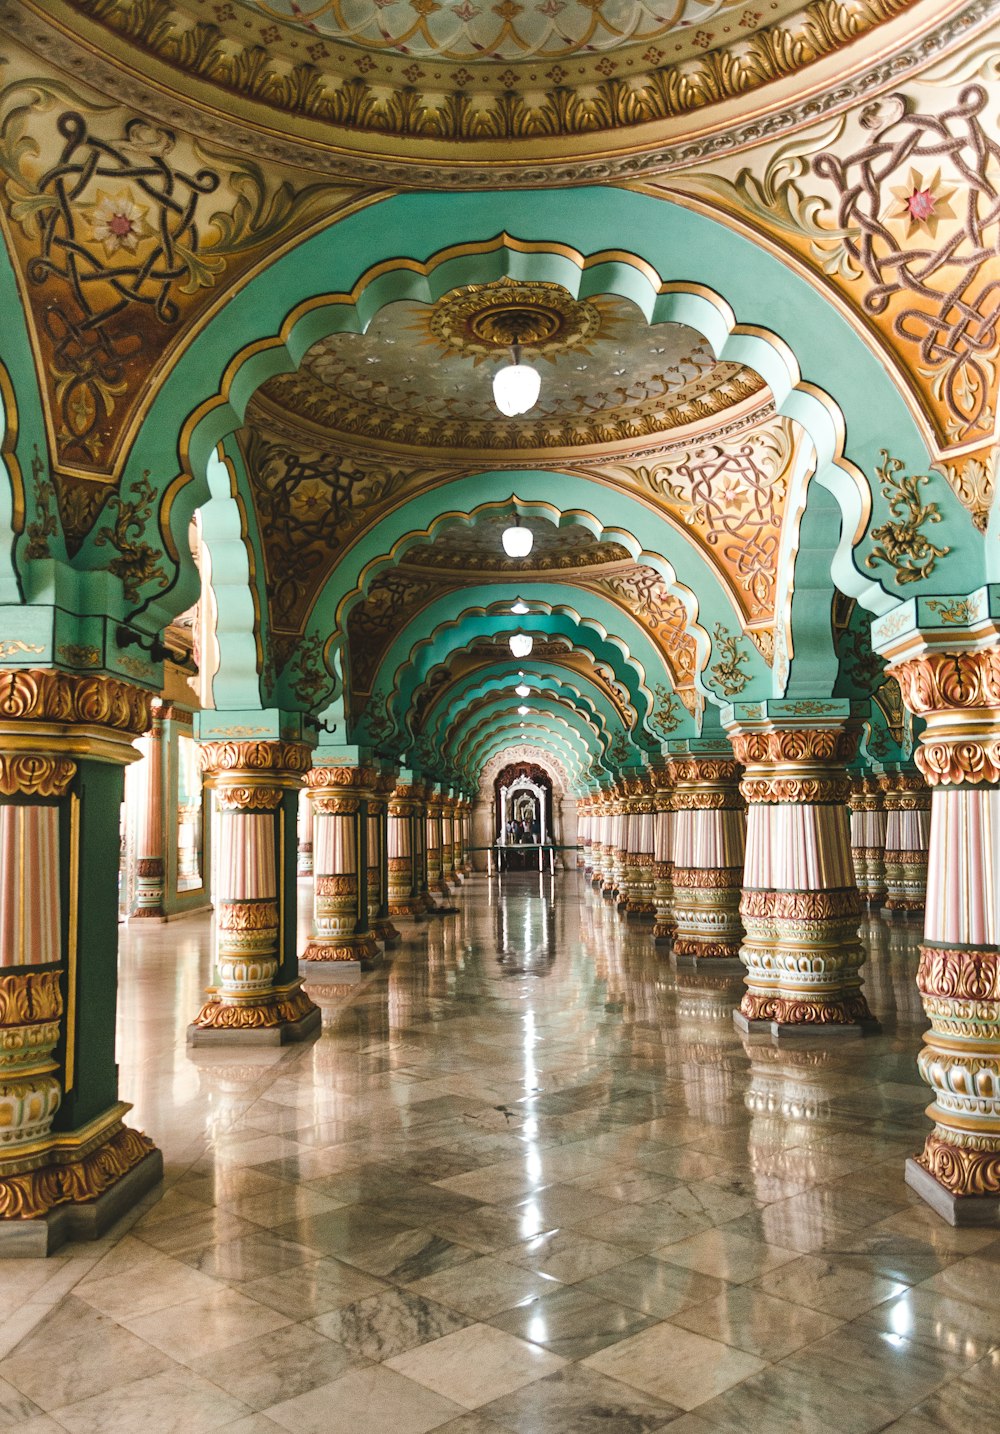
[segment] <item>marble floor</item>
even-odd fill
[[[28,1434],[278,1434],[511,1434],[635,1434],[669,1427],[673,1434],[987,1431],[1000,1426],[1000,1240],[996,1232],[950,1229],[903,1185],[903,1160],[923,1142],[927,1093],[914,1068],[923,1022],[914,986],[916,931],[867,921],[867,993],[884,1033],[835,1043],[804,1040],[785,1049],[739,1037],[731,1021],[740,975],[680,969],[654,953],[648,927],[628,927],[574,875],[471,878],[456,899],[460,914],[407,928],[389,963],[357,985],[315,992],[325,1011],[322,1038],[304,1048],[187,1051],[183,1037],[208,975],[209,931],[204,917],[123,935],[119,1048],[122,1093],[166,1155],[166,1184],[99,1245],[70,1245],[47,1261],[0,1261],[0,1427]]]

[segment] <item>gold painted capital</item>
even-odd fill
[[[0,1028],[4,1028],[57,1020],[63,1011],[59,969],[46,969],[0,976]]]
[[[41,797],[64,797],[77,771],[77,764],[70,759],[43,753],[31,753],[27,752],[5,753],[0,752],[0,795],[10,797],[22,796]]]
[[[248,782],[259,775],[296,782],[310,769],[311,749],[303,743],[280,741],[210,741],[199,744],[199,753],[203,772],[211,779],[232,775]]]

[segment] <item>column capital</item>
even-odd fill
[[[208,784],[216,791],[220,806],[225,809],[251,811],[275,811],[280,804],[284,790],[301,786],[311,758],[311,751],[305,744],[280,741],[211,741],[199,743],[200,762]]]
[[[49,669],[21,668],[0,670],[0,742],[7,752],[54,753],[63,761],[77,757],[90,757],[123,765],[138,758],[132,740],[151,729],[153,694],[120,679],[98,674],[75,674]],[[17,782],[28,776],[22,763],[17,765]]]

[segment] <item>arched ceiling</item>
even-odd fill
[[[61,20],[63,48],[76,36],[95,51],[119,51],[118,62],[150,108],[184,107],[188,125],[212,134],[218,112],[238,110],[257,151],[292,160],[308,148],[315,163],[356,180],[375,175],[375,158],[391,183],[489,185],[491,165],[537,182],[608,178],[616,158],[642,154],[646,163],[628,166],[656,173],[672,143],[738,121],[738,110],[776,111],[772,133],[795,121],[787,109],[808,90],[866,70],[879,50],[899,48],[957,7],[948,0],[810,0],[764,0],[753,6],[738,0],[565,0],[491,6],[450,0],[181,0],[28,0],[27,10]]]

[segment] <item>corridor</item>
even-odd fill
[[[867,921],[866,992],[883,1034],[774,1043],[739,1037],[730,1016],[742,989],[740,973],[686,969],[655,955],[648,925],[628,925],[576,875],[471,877],[456,897],[457,916],[401,925],[404,939],[381,968],[355,985],[311,990],[325,1017],[317,1042],[283,1049],[187,1049],[184,1031],[211,971],[207,917],[122,935],[119,1061],[132,1125],[153,1132],[166,1157],[167,1182],[97,1246],[69,1245],[49,1260],[0,1261],[0,1426],[31,1434],[202,1434],[340,1434],[597,1434],[826,1431],[968,1432],[994,1427],[1000,1394],[1000,1233],[950,1228],[903,1184],[903,1162],[924,1140],[927,1091],[915,1068],[924,1020],[915,986],[917,928]]]

